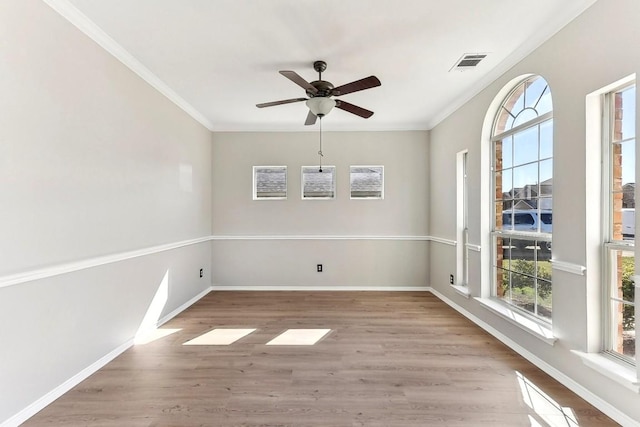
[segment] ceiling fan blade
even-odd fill
[[[370,76],[357,81],[356,81],[334,88],[331,92],[332,95],[337,96],[343,95],[379,86],[381,85],[380,80],[374,76]]]
[[[305,123],[305,125],[313,125],[316,123],[317,117],[317,116],[310,111],[309,110]]]
[[[357,115],[366,119],[367,118],[371,117],[374,113],[371,111],[355,105],[341,100],[336,100],[336,108],[338,108],[351,113]]]
[[[255,105],[259,108],[261,108],[273,106],[291,103],[305,101],[308,99],[306,98],[293,98],[295,99],[290,99],[277,101],[258,104]]]
[[[303,88],[307,91],[315,95],[318,91],[316,88],[296,73],[297,72],[292,71],[285,70],[283,71],[279,71],[279,73],[298,85]]]

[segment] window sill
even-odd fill
[[[551,328],[535,321],[525,316],[510,308],[504,304],[489,298],[475,298],[482,306],[529,333],[546,343],[553,346],[557,338],[553,336]]]
[[[634,367],[600,353],[588,353],[572,350],[572,352],[580,357],[585,365],[593,369],[606,377],[615,381],[636,393],[640,393],[640,383],[637,377],[636,371]]]
[[[457,293],[466,298],[470,298],[470,292],[468,288],[468,286],[456,285],[451,285],[451,286]]]

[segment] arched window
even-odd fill
[[[553,126],[551,93],[547,82],[541,76],[531,76],[520,82],[504,99],[495,118],[492,133],[492,173],[494,214],[492,218],[493,256],[493,293],[495,297],[546,322],[551,322],[552,299],[551,264],[553,165]]]

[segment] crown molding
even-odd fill
[[[42,0],[46,4],[85,34],[155,89],[166,97],[190,116],[209,130],[213,131],[213,123],[172,89],[123,47],[113,39],[103,30],[67,0]]]

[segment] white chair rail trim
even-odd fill
[[[23,283],[55,276],[104,265],[119,262],[130,259],[154,254],[183,247],[210,241],[210,236],[203,237],[166,244],[130,251],[76,261],[28,271],[24,272],[0,277],[0,288],[16,285]]]
[[[213,235],[210,239],[214,241],[235,240],[384,240],[407,241],[432,241],[436,239],[430,236],[412,235],[385,236],[381,235]]]
[[[396,236],[350,235],[245,235],[212,235],[129,251],[64,263],[4,276],[0,276],[0,288],[11,286],[86,269],[162,252],[209,241],[238,240],[360,240],[421,241],[444,240],[429,236],[413,235]],[[454,240],[447,243],[455,245]]]
[[[558,270],[578,275],[584,276],[586,271],[586,267],[581,265],[552,259],[551,262],[552,267],[554,270]]]

